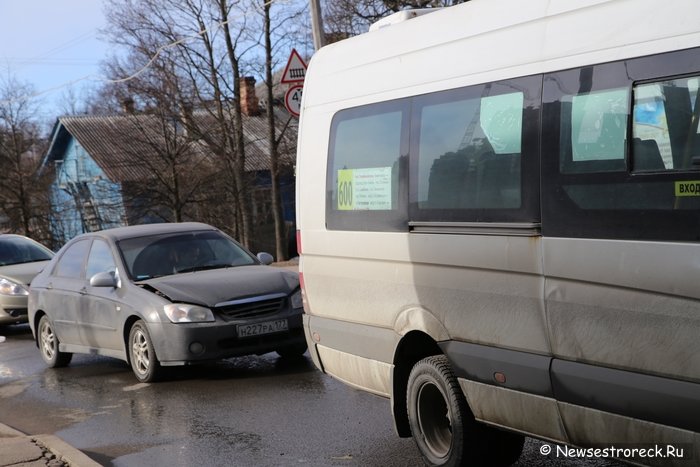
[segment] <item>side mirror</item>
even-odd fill
[[[116,288],[118,285],[118,280],[113,272],[101,272],[94,275],[90,278],[90,286],[95,287],[107,287]]]
[[[261,252],[256,255],[258,259],[261,263],[265,265],[269,265],[273,263],[274,261],[274,257],[270,254],[265,252]]]

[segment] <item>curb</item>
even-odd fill
[[[23,437],[27,436],[27,435],[21,432],[1,423],[0,424],[0,438],[1,438]]]
[[[76,448],[70,445],[56,436],[52,435],[35,435],[37,436],[28,435],[6,425],[0,423],[0,443],[5,439],[22,438],[33,442],[42,446],[51,452],[71,467],[102,467],[100,464],[91,459],[85,454]]]
[[[39,435],[30,437],[36,442],[44,446],[52,452],[58,457],[60,457],[68,464],[72,467],[102,467],[101,465],[90,458],[85,454],[79,450],[75,448],[56,436],[52,435]]]

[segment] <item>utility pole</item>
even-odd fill
[[[312,24],[312,28],[313,38],[315,50],[318,50],[325,45],[325,36],[323,32],[323,24],[320,4],[320,0],[309,0],[310,4]]]

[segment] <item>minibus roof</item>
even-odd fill
[[[364,98],[367,102],[385,100],[471,84],[564,69],[674,50],[700,46],[700,11],[695,0],[548,0],[472,0],[466,3],[442,9],[363,34],[322,48],[312,57],[306,77],[304,93],[304,108],[352,99]]]

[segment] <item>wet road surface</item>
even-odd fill
[[[0,344],[0,421],[29,434],[55,434],[105,466],[223,466],[274,466],[299,465],[322,466],[406,466],[423,465],[412,439],[399,439],[393,431],[388,400],[355,390],[317,371],[308,357],[287,362],[272,354],[232,359],[208,365],[175,369],[164,383],[138,384],[127,364],[111,358],[76,354],[68,368],[46,369],[33,342],[28,325],[11,327],[0,327],[0,335],[7,335],[7,341]],[[540,442],[528,440],[525,453],[517,465],[571,466],[578,465],[595,466],[622,465],[612,461],[552,460],[539,455]]]

